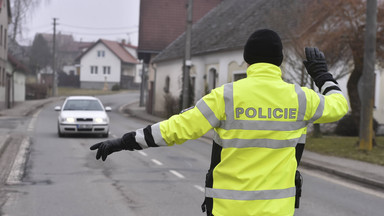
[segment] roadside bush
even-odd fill
[[[48,86],[46,85],[34,83],[28,83],[24,86],[26,87],[25,91],[26,90],[25,98],[26,100],[41,99],[47,98]]]
[[[351,115],[346,115],[339,121],[335,129],[335,134],[342,136],[359,136],[359,134],[360,126],[355,124],[355,123]],[[378,128],[378,123],[374,118],[373,121],[373,129],[374,133],[376,133]]]
[[[178,107],[179,101],[170,94],[169,93],[164,95],[165,103],[165,107],[166,117],[169,117],[180,112],[179,105]]]
[[[120,89],[120,85],[119,84],[115,84],[113,85],[111,90],[114,91],[119,91]]]

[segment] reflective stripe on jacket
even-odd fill
[[[304,143],[307,123],[323,123],[336,121],[346,114],[348,107],[346,100],[339,89],[334,87],[338,85],[332,82],[324,84],[324,89],[319,89],[323,93],[328,88],[325,95],[319,94],[307,88],[287,83],[282,80],[280,68],[274,65],[265,63],[256,63],[247,68],[247,78],[221,86],[199,100],[194,108],[151,126],[154,142],[160,146],[180,144],[190,139],[195,139],[201,136],[213,128],[215,132],[211,166],[208,174],[205,195],[210,200],[211,210],[214,216],[231,215],[293,215],[294,211],[295,191],[294,181],[297,164],[295,157],[295,147],[297,143]],[[141,142],[145,145],[144,134]]]

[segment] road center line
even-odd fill
[[[145,152],[141,151],[136,151],[143,156],[148,156]]]
[[[186,178],[181,174],[178,172],[174,170],[169,170],[172,174],[179,178],[184,179]]]
[[[38,116],[41,111],[41,109],[33,115],[31,120],[28,126],[27,130],[28,132],[32,132],[34,129],[35,123]]]
[[[202,192],[205,192],[205,189],[199,185],[194,185],[194,187],[198,190]]]
[[[155,159],[151,159],[152,162],[160,166],[164,164],[159,161]]]

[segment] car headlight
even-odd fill
[[[61,122],[70,123],[74,123],[75,122],[75,118],[69,117],[65,118],[61,118]]]
[[[105,118],[96,118],[94,119],[95,123],[107,123],[107,119]]]
[[[74,123],[75,122],[75,118],[71,117],[68,117],[63,119],[65,121],[63,122]]]

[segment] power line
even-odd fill
[[[138,31],[125,32],[121,32],[107,33],[106,32],[100,33],[90,33],[82,32],[66,31],[61,31],[61,32],[66,34],[81,35],[95,36],[100,35],[114,35],[131,34],[138,33]]]
[[[97,27],[81,26],[72,25],[68,24],[60,23],[61,27],[62,26],[73,28],[89,29],[92,30],[113,30],[128,29],[137,28],[137,26],[130,26],[114,27]]]
[[[50,28],[51,28],[51,25],[49,24],[45,24],[38,26],[34,27],[30,27],[30,29],[38,29],[45,28],[43,29]]]

